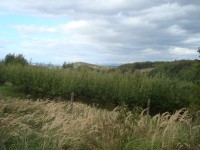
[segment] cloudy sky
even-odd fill
[[[118,64],[134,62],[149,61],[163,61],[185,59],[198,59],[197,49],[200,45],[200,0],[37,0],[2,0],[0,3],[0,59],[3,59],[8,53],[23,54],[25,58],[33,62],[44,63],[63,64],[64,61],[69,62],[75,62],[80,61],[97,64]]]

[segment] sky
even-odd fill
[[[33,63],[49,63],[62,65],[65,61],[69,63],[76,62],[86,62],[96,64],[101,64],[108,65],[115,64],[117,65],[126,63],[148,61],[170,61],[184,59],[198,59],[198,55],[197,50],[200,45],[200,0],[37,0],[2,0],[0,3],[0,59],[4,59],[7,54],[23,54],[26,59]]]

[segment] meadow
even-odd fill
[[[5,150],[76,150],[133,150],[176,150],[200,150],[200,112],[196,112],[196,117],[193,121],[189,112],[185,109],[178,110],[172,114],[166,112],[162,114],[158,114],[150,117],[150,116],[145,115],[145,111],[138,110],[130,111],[123,107],[116,107],[114,110],[110,111],[103,109],[99,109],[77,102],[73,103],[73,108],[70,102],[63,102],[56,100],[40,99],[36,100],[11,98],[0,95],[0,149]]]
[[[116,69],[93,69],[85,67],[73,68],[69,64],[70,68],[51,68],[42,66],[25,64],[21,65],[16,63],[7,64],[0,61],[0,149],[5,150],[88,150],[145,150],[200,150],[200,87],[196,79],[194,70],[197,65],[195,63],[192,70],[190,64],[184,69],[182,62],[175,62],[175,64],[165,63],[153,68],[141,68],[150,63],[138,63],[128,71],[127,66]],[[75,98],[74,103],[70,102],[71,92],[75,93]],[[147,115],[147,101],[150,100],[150,115]],[[176,71],[181,68],[183,69]]]

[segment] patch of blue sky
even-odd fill
[[[18,13],[6,12],[1,15],[1,22],[5,22],[11,24],[21,24],[25,25],[30,24],[38,25],[38,26],[46,24],[45,25],[53,26],[54,25],[61,24],[71,21],[67,18],[55,17],[38,17],[37,15],[37,17],[33,15],[27,14]]]
[[[49,17],[45,18],[32,16],[20,13],[4,12],[6,13],[1,14],[0,17],[0,27],[1,25],[0,32],[0,38],[8,39],[19,38],[20,35],[19,34],[13,27],[13,26],[18,25],[28,25],[41,26],[50,27],[62,24],[69,22],[69,19],[63,18],[58,18],[52,17],[54,18]],[[42,37],[47,38],[45,37],[52,38],[56,38],[56,35],[52,33],[50,34],[42,34],[38,35],[34,34],[33,36]]]

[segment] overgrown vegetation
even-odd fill
[[[3,62],[0,63],[0,85],[7,81],[11,83],[16,87],[23,92],[36,95],[42,97],[60,97],[69,98],[72,91],[76,93],[76,97],[86,99],[89,104],[94,102],[106,106],[112,104],[112,106],[125,105],[132,109],[136,106],[146,108],[147,99],[151,99],[152,113],[155,113],[168,111],[172,112],[178,109],[185,107],[198,110],[200,106],[199,104],[200,94],[199,96],[200,86],[194,82],[198,82],[199,75],[198,74],[199,69],[197,61],[190,61],[186,60],[171,62],[151,62],[137,63],[120,66],[117,69],[113,70],[113,68],[105,70],[101,70],[98,66],[85,63],[70,64],[64,63],[63,66],[64,69],[54,68],[50,68],[39,66],[28,65],[27,60],[21,55],[8,54]],[[136,71],[139,69],[148,69],[149,67],[152,69],[146,72]],[[132,68],[133,70],[128,72],[122,71],[124,68]],[[119,71],[120,67],[121,71]]]
[[[0,149],[4,150],[13,149],[19,150],[23,149],[36,150],[46,149],[75,150],[111,149],[116,150],[127,150],[131,149],[138,150],[172,150],[176,149],[183,150],[200,150],[200,144],[200,66],[199,61],[192,61],[186,60],[170,62],[157,62],[153,63],[149,62],[130,64],[114,68],[107,68],[102,69],[95,65],[83,63],[70,64],[64,63],[62,68],[48,67],[33,65],[26,63],[21,63],[21,60],[27,62],[22,55],[9,55],[0,63]],[[76,102],[72,103],[68,101],[72,92],[75,92],[76,99],[83,99],[90,104],[94,103],[103,105],[104,108],[110,105],[115,109],[111,111],[105,109],[100,109]],[[151,116],[145,115],[147,113],[141,108],[146,108],[147,99],[151,99],[151,106],[150,108]],[[48,97],[51,99],[27,100],[27,93],[41,98]],[[20,98],[12,98],[7,96],[20,97]],[[65,100],[61,102],[61,98]]]
[[[118,70],[123,73],[132,73],[138,70],[143,69],[153,68],[159,64],[165,63],[163,62],[152,62],[148,61],[146,62],[138,62],[126,64],[121,65],[117,67]]]
[[[157,65],[155,69],[151,70],[149,74],[152,76],[154,76],[160,73],[164,74],[173,79],[174,78],[176,78],[182,81],[188,81],[192,82],[198,80],[198,77],[196,73],[198,72],[198,67],[197,69],[198,63],[197,61],[187,60],[182,60],[180,61],[168,62],[160,64]]]
[[[0,91],[1,95],[7,96],[9,97],[18,98],[16,97],[21,98],[26,98],[30,95],[28,95],[24,93],[20,92],[18,88],[13,86],[11,83],[6,82],[5,84],[4,82],[4,84],[0,86]]]
[[[197,66],[198,70],[196,74],[197,78],[197,82],[196,82],[200,87],[200,60],[197,60],[198,64],[198,68]],[[200,46],[198,49],[199,57],[200,59]]]
[[[39,100],[35,101],[14,99],[0,96],[0,149],[4,150],[11,149],[19,150],[23,149],[36,150],[48,149],[65,150],[88,150],[101,149],[106,150],[110,149],[115,150],[128,150],[132,149],[137,150],[156,150],[154,149],[172,150],[176,149],[183,150],[200,150],[200,119],[197,111],[195,120],[192,120],[189,112],[186,109],[178,110],[173,114],[168,113],[158,114],[152,117],[144,115],[144,112],[138,111],[129,111],[124,107],[118,107],[111,111],[98,109],[79,103],[73,103],[73,109],[71,103],[67,102],[57,102],[46,100]]]
[[[163,74],[170,78],[174,79],[175,78],[184,81],[196,81],[199,77],[197,74],[198,70],[199,70],[197,66],[198,66],[198,60],[178,60],[180,61],[164,62],[139,62],[121,65],[122,66],[117,67],[117,71],[118,70],[123,73],[128,74],[137,72],[147,72],[149,76],[156,76],[159,74]]]
[[[13,54],[10,54],[6,55],[4,62],[6,64],[17,64],[24,65],[28,65],[28,61],[26,60],[22,54],[17,55]]]
[[[49,97],[59,97],[59,96],[67,98],[70,97],[71,92],[75,92],[77,97],[83,97],[89,100],[87,101],[93,100],[104,105],[108,105],[110,103],[116,105],[126,105],[131,109],[137,106],[141,107],[146,108],[146,103],[148,99],[151,99],[152,112],[174,111],[181,108],[186,107],[190,107],[190,104],[193,104],[193,99],[195,96],[192,90],[194,85],[192,82],[187,82],[176,79],[172,79],[168,77],[163,75],[159,75],[152,77],[148,77],[148,75],[142,73],[126,74],[122,74],[118,72],[111,72],[109,73],[85,70],[80,70],[72,69],[68,70],[58,69],[49,69],[44,67],[34,66],[8,65],[1,64],[0,76],[2,81],[7,81],[11,83],[19,88],[23,91],[29,93],[40,95],[42,97],[48,96]]]

